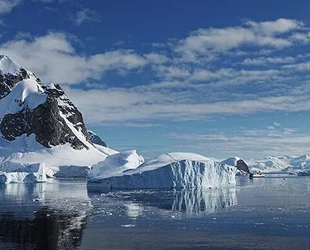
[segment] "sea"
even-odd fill
[[[249,179],[245,176],[237,176],[237,183],[236,187],[199,190],[138,190],[124,191],[102,190],[98,189],[94,190],[87,189],[86,180],[68,179],[49,179],[47,183],[29,184],[9,184],[0,186],[0,249],[7,250],[35,249],[42,250],[105,250],[139,249],[143,250],[164,249],[178,250],[183,249],[212,249],[217,250],[250,249],[254,250],[265,249],[310,249],[310,178],[286,175],[266,175],[265,178]]]

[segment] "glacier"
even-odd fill
[[[236,182],[235,175],[237,171],[236,167],[223,164],[200,155],[189,153],[167,153],[153,159],[141,165],[134,169],[127,169],[122,163],[117,167],[119,171],[114,172],[108,169],[108,165],[105,167],[100,169],[102,174],[98,174],[98,167],[91,170],[88,180],[88,188],[93,190],[97,189],[183,189],[191,189],[195,188],[203,190],[218,187],[224,187],[235,186]],[[114,162],[112,163],[115,165],[118,163]]]

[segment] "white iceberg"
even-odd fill
[[[220,187],[234,186],[236,183],[235,176],[237,169],[236,167],[223,164],[200,155],[189,153],[170,153],[162,155],[139,166],[133,169],[127,169],[121,161],[118,166],[118,162],[111,162],[111,164],[103,164],[101,168],[95,166],[91,172],[88,181],[88,187],[92,189],[96,188],[103,189],[190,189],[194,188],[205,189]]]
[[[45,164],[43,163],[41,163],[37,172],[0,172],[0,184],[17,183],[32,183],[45,182],[47,181],[47,177],[45,171]]]
[[[114,154],[109,156],[103,161],[99,162],[99,163],[92,166],[92,170],[89,174],[89,179],[94,181],[103,179],[115,176],[119,176],[123,174],[124,171],[137,168],[144,163],[144,158],[140,155],[137,154],[136,150],[132,150]]]

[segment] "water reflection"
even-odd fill
[[[202,190],[184,190],[179,192],[175,192],[173,198],[174,196],[172,208],[172,211],[183,211],[190,215],[197,214],[206,214],[215,213],[227,208],[230,206],[237,205],[236,189],[216,189],[208,191]]]
[[[135,219],[145,214],[149,209],[147,208],[157,208],[159,213],[164,213],[168,212],[173,213],[180,213],[188,215],[195,215],[215,213],[219,212],[231,206],[237,205],[237,197],[235,188],[229,189],[199,190],[189,190],[159,191],[121,191],[104,193],[100,195],[93,193],[89,193],[93,203],[100,207],[104,206],[103,203],[110,204],[114,204],[118,207],[121,202],[125,208],[128,217]]]
[[[4,186],[0,186],[0,249],[53,249],[76,249],[81,243],[82,235],[87,223],[87,217],[91,208],[91,204],[86,192],[85,186],[80,183],[72,183],[69,185],[55,181],[50,183],[30,185],[24,184],[9,184]]]

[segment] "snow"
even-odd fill
[[[106,155],[111,155],[119,153],[119,152],[113,149],[109,148],[96,144],[94,144],[94,147],[102,153],[104,153]]]
[[[15,74],[19,72],[19,71],[22,67],[18,64],[12,60],[8,57],[4,55],[0,55],[0,69],[3,74]]]
[[[96,176],[100,176],[100,178],[93,178],[91,173],[88,182],[88,187],[91,188],[114,189],[145,189],[149,188],[160,189],[169,189],[173,188],[178,189],[191,189],[193,188],[206,189],[223,186],[233,186],[236,184],[235,175],[237,170],[236,167],[220,164],[220,163],[200,155],[188,153],[168,153],[160,156],[136,168],[114,173],[107,168],[101,168],[101,175],[97,171]],[[116,161],[113,165],[117,165]],[[108,175],[104,176],[106,172]]]
[[[81,131],[76,129],[72,123],[67,119],[67,115],[66,115],[61,112],[59,112],[59,115],[63,118],[67,125],[73,133],[83,144],[89,148],[93,147],[93,145],[87,141],[84,135]]]
[[[11,142],[5,140],[0,137],[0,171],[6,172],[15,171],[22,172],[29,168],[36,169],[38,164],[42,163],[46,163],[46,171],[49,176],[65,177],[69,178],[74,177],[85,177],[87,176],[91,166],[106,159],[111,153],[116,153],[118,152],[108,148],[101,147],[100,150],[91,145],[88,151],[87,149],[77,150],[73,149],[69,143],[50,148],[46,148],[41,145],[35,140],[35,136],[33,134],[29,136],[24,135]]]
[[[0,100],[0,121],[7,114],[14,114],[19,112],[25,108],[33,109],[46,101],[47,95],[43,92],[42,88],[36,81],[35,77],[30,75],[30,79],[26,79],[20,82],[11,90],[10,94]]]
[[[144,159],[140,154],[139,156],[135,150],[132,151],[127,151],[115,154],[109,156],[103,161],[99,162],[99,163],[92,166],[92,169],[89,175],[89,179],[93,180],[93,181],[102,179],[103,178],[109,178],[109,177],[122,175],[123,172],[130,169],[135,169],[144,163]]]
[[[179,153],[175,152],[177,153],[167,153],[159,156],[151,160],[144,164],[141,168],[137,169],[138,172],[154,170],[163,166],[179,161],[186,160],[186,159],[196,161],[209,161],[210,159],[206,157],[197,154],[191,153]]]
[[[307,155],[297,156],[286,156],[268,157],[262,160],[256,161],[249,165],[253,172],[256,172],[261,171],[265,173],[286,173],[284,174],[291,173],[296,174],[299,172],[307,171],[310,170],[310,157]]]
[[[240,159],[239,157],[231,157],[229,158],[220,162],[223,164],[225,164],[231,166],[237,166],[237,161],[241,160]]]

